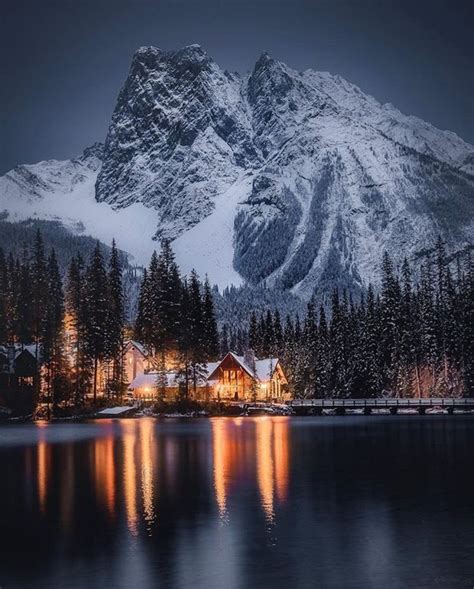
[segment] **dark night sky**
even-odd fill
[[[244,73],[250,69],[263,49],[295,69],[311,68],[340,74],[383,102],[391,102],[405,113],[417,115],[443,129],[450,129],[474,144],[474,111],[473,40],[474,0],[393,0],[161,0],[74,0],[3,0],[0,33],[2,72],[0,88],[1,113],[0,174],[19,163],[30,163],[49,158],[66,158],[79,154],[87,145],[104,138],[117,94],[126,76],[133,51],[141,45],[154,45],[167,50],[198,42],[223,67]]]

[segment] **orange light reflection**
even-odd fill
[[[124,421],[121,423],[123,431],[123,444],[124,454],[123,475],[125,502],[128,528],[133,536],[138,535],[137,490],[135,457],[136,422]]]

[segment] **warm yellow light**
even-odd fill
[[[144,518],[147,523],[149,533],[151,533],[151,526],[155,518],[154,503],[154,454],[156,447],[156,442],[154,438],[154,422],[150,419],[141,419],[139,431],[140,437],[141,465],[141,483]]]
[[[273,425],[272,420],[265,418],[256,421],[256,443],[257,465],[257,477],[260,493],[262,506],[268,521],[273,523],[274,515],[274,477],[275,473],[272,452]]]
[[[96,492],[101,501],[107,508],[110,517],[113,517],[115,509],[115,468],[114,445],[114,438],[111,432],[108,436],[96,440],[94,449],[95,459],[95,474]]]
[[[136,423],[125,421],[122,422],[123,436],[122,435],[124,454],[123,477],[125,501],[128,527],[130,532],[133,536],[137,536],[138,532],[137,490],[135,452],[136,428]]]

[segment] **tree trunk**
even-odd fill
[[[97,395],[97,372],[98,360],[96,356],[94,359],[94,370],[93,389],[93,396],[94,404],[96,403]]]
[[[420,378],[419,371],[419,367],[417,363],[416,366],[415,372],[416,376],[416,380],[417,394],[418,398],[421,398]]]
[[[79,404],[80,392],[80,372],[81,368],[80,363],[81,365],[80,356],[80,346],[79,341],[77,341],[76,354],[76,367],[75,365],[76,371],[75,404],[75,408],[77,408]]]
[[[186,358],[185,365],[185,397],[187,401],[189,394],[189,363],[187,359]]]

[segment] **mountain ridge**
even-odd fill
[[[416,117],[404,115],[390,104],[382,104],[339,76],[312,70],[297,72],[263,52],[250,73],[244,77],[222,70],[199,45],[191,45],[174,52],[145,46],[136,51],[126,80],[119,94],[101,156],[90,154],[92,166],[71,160],[83,178],[99,207],[109,207],[111,218],[130,215],[129,226],[135,224],[143,243],[140,256],[152,249],[151,236],[173,238],[178,260],[186,272],[193,267],[221,286],[245,282],[290,290],[304,298],[330,289],[335,283],[356,292],[375,280],[382,253],[386,250],[398,257],[413,257],[441,234],[453,251],[473,242],[474,148],[450,131],[441,131]],[[68,178],[64,189],[45,172],[51,165],[43,163],[44,170],[24,165],[22,186],[16,191],[19,199],[76,189],[81,180],[57,164],[58,176]],[[0,209],[5,195],[23,175],[10,171],[0,179]]]

